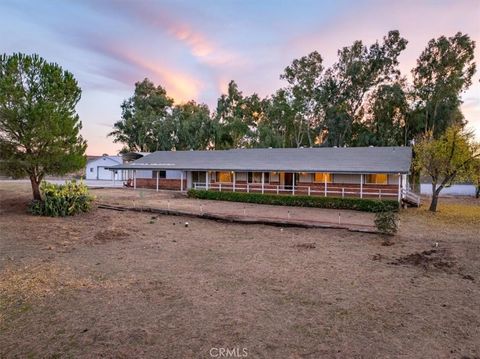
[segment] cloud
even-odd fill
[[[119,81],[130,85],[137,81],[147,77],[156,83],[161,83],[167,89],[167,93],[171,96],[178,102],[184,102],[197,97],[202,86],[199,80],[156,59],[151,61],[147,56],[140,56],[138,51],[113,42],[109,43],[96,40],[90,38],[84,45],[97,53],[110,58],[110,63],[103,70],[105,74],[112,76]],[[112,61],[118,64],[111,64]]]

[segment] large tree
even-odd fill
[[[436,212],[439,195],[443,188],[453,184],[457,179],[471,178],[476,170],[477,160],[480,156],[480,147],[472,141],[473,135],[463,130],[459,125],[450,127],[437,139],[434,138],[432,132],[425,134],[421,140],[415,145],[414,150],[416,155],[415,160],[415,166],[423,173],[429,176],[432,182],[432,200],[429,210]]]
[[[198,104],[193,100],[186,103],[175,106],[172,112],[171,118],[173,133],[174,148],[177,150],[205,150],[212,144],[214,131],[213,122],[210,116],[210,112],[207,105],[203,104]]]
[[[86,142],[79,133],[82,125],[76,112],[75,107],[81,96],[81,90],[73,75],[54,63],[49,63],[38,55],[17,54],[0,56],[0,164],[2,171],[15,177],[29,176],[34,199],[41,200],[39,185],[46,174],[61,175],[83,168],[86,163]]]
[[[293,128],[295,135],[296,147],[299,147],[305,143],[311,148],[314,144],[315,140],[314,136],[318,130],[321,113],[317,100],[317,93],[321,84],[323,68],[323,60],[320,54],[316,50],[306,56],[294,60],[291,65],[287,66],[280,78],[286,80],[289,85],[286,90],[291,100],[291,105],[295,110],[296,114],[294,119]]]
[[[365,117],[363,121],[355,123],[353,129],[352,144],[359,146],[391,146],[408,145],[407,132],[408,103],[406,94],[404,90],[404,85],[401,80],[392,84],[387,84],[379,86],[372,94],[367,103],[367,107]]]
[[[255,94],[245,97],[242,92],[238,89],[238,85],[232,80],[228,86],[227,94],[222,94],[217,103],[217,107],[215,117],[215,149],[239,148],[252,147],[256,143],[257,130],[257,126],[262,107],[260,98]]]
[[[471,84],[471,80],[476,68],[474,57],[475,43],[468,35],[460,33],[448,38],[444,36],[430,40],[426,48],[422,53],[417,61],[417,65],[412,71],[414,78],[414,89],[417,129],[425,133],[432,131],[434,137],[439,137],[445,132],[446,128],[452,125],[463,125],[464,118],[459,109],[462,102],[460,96]]]
[[[296,112],[286,89],[280,89],[270,98],[263,100],[263,115],[260,120],[258,126],[258,133],[256,147],[283,147],[281,148],[297,147],[298,124],[295,124],[296,118]]]
[[[122,119],[118,121],[114,124],[114,130],[108,135],[113,137],[115,143],[123,143],[129,151],[153,152],[159,150],[171,150],[174,146],[172,135],[173,130],[169,115],[172,109],[173,99],[168,96],[165,89],[161,86],[157,86],[146,78],[144,80],[135,84],[135,88],[134,95],[122,103]]]
[[[364,105],[368,94],[379,86],[397,81],[400,75],[398,68],[398,58],[401,52],[406,48],[407,40],[401,37],[398,31],[390,31],[381,44],[377,42],[367,48],[361,41],[355,41],[351,47],[345,47],[338,52],[338,61],[326,71],[319,96],[325,116],[324,125],[328,133],[325,144],[340,146],[351,144],[353,124],[364,119]]]

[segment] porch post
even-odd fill
[[[205,187],[207,191],[209,188],[209,173],[210,172],[206,171],[206,183]]]
[[[159,189],[159,171],[156,171],[156,190],[158,193]]]
[[[295,195],[295,173],[292,173],[292,195]]]
[[[325,177],[324,182],[324,196],[327,197],[327,178],[325,175],[324,179]]]
[[[182,170],[181,173],[181,184],[180,189],[182,193],[183,191],[183,186],[184,188],[183,184],[184,178],[184,174]]]
[[[233,192],[235,192],[236,188],[235,189],[236,185],[236,174],[234,170],[233,172],[233,176],[232,174],[233,178]]]
[[[360,174],[360,198],[363,198],[363,174]]]
[[[401,182],[402,177],[400,173],[399,172],[398,177],[398,200],[399,204],[401,201],[401,197],[402,181]]]
[[[262,190],[262,194],[264,194],[264,172],[262,172],[262,178],[261,176],[262,183],[261,181]]]
[[[133,175],[134,189],[136,189],[136,170],[137,169],[133,170]]]

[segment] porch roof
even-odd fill
[[[285,148],[263,149],[243,149],[200,151],[158,151],[145,156],[131,163],[108,167],[113,170],[122,169],[205,171],[211,170],[244,172],[248,171],[317,172],[344,173],[409,173],[411,164],[412,152],[411,147],[322,147],[320,148]]]

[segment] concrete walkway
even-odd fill
[[[164,191],[156,192],[151,190],[133,189],[105,189],[93,189],[92,193],[96,196],[99,203],[107,205],[140,210],[157,210],[165,213],[200,216],[224,218],[231,221],[236,219],[240,222],[301,225],[318,227],[341,228],[370,232],[375,232],[374,219],[374,214],[365,212],[345,210],[279,206],[208,200],[191,199],[180,193],[171,191]]]

